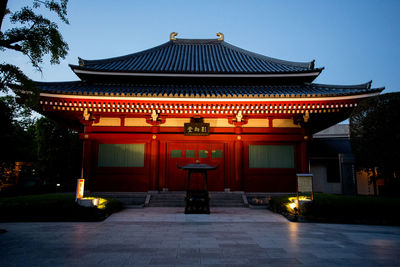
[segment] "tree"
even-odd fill
[[[15,175],[14,169],[16,161],[33,161],[36,157],[35,148],[33,144],[33,119],[27,114],[25,109],[21,109],[19,105],[15,102],[15,98],[10,96],[0,97],[0,123],[1,127],[0,136],[0,184],[5,183],[7,184],[14,183]]]
[[[400,93],[389,93],[370,98],[361,102],[353,112],[350,118],[350,123],[351,143],[356,162],[358,168],[372,172],[375,191],[376,193],[376,178],[383,178],[385,185],[385,192],[392,193],[399,189],[400,181]]]
[[[14,171],[15,163],[19,161],[26,162],[33,162],[32,166],[35,170],[35,174],[48,184],[52,184],[61,183],[64,189],[74,190],[70,186],[75,183],[75,178],[80,176],[80,170],[82,150],[82,146],[77,133],[70,130],[64,126],[44,117],[34,121],[30,116],[26,116],[25,110],[20,108],[16,102],[14,97],[8,96],[0,97],[0,124],[2,128],[0,132],[0,184],[15,184],[15,180],[16,176]]]
[[[7,9],[7,4],[8,0],[1,0],[0,5],[0,51],[13,50],[21,53],[27,56],[30,60],[31,64],[36,70],[41,71],[41,66],[44,56],[48,54],[51,56],[50,62],[53,64],[58,64],[60,59],[64,59],[68,51],[68,44],[64,41],[62,36],[58,29],[58,25],[54,22],[40,14],[38,9],[43,6],[48,10],[56,14],[63,23],[69,24],[67,17],[67,6],[68,0],[33,0],[32,6],[26,6],[17,11],[11,11]],[[35,104],[37,99],[37,91],[34,84],[17,66],[4,62],[0,62],[0,91],[7,92],[12,89],[16,94],[23,94],[27,92],[32,92],[29,98],[30,100],[28,104]],[[10,24],[14,26],[7,29],[3,29],[3,22],[8,16]]]
[[[35,130],[34,132],[37,155],[37,159],[34,165],[38,175],[48,183],[52,184],[59,183],[63,186],[70,186],[77,180],[75,180],[80,174],[82,144],[78,137],[78,133],[74,132],[63,126],[47,118],[43,117],[38,120],[35,124]],[[73,190],[73,188],[68,189]]]
[[[41,13],[45,12],[47,16],[55,14],[62,23],[69,24],[67,17],[67,6],[68,0],[32,0],[30,5],[25,6],[18,10],[12,11],[7,8],[8,0],[0,0],[0,52],[15,51],[27,56],[33,68],[41,72],[43,60],[46,55],[50,55],[50,63],[57,64],[67,55],[68,46],[58,29],[58,24]],[[0,60],[0,92],[10,95],[0,99],[0,122],[3,128],[0,132],[0,182],[5,180],[5,174],[12,170],[16,161],[36,160],[37,156],[34,143],[35,129],[31,116],[31,108],[37,108],[39,92],[33,81],[23,73],[19,67]],[[17,95],[17,99],[11,95],[11,90]],[[68,144],[62,143],[61,147]],[[5,21],[10,22],[5,25]],[[20,105],[21,101],[25,105]]]

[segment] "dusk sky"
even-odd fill
[[[67,58],[58,65],[43,64],[43,74],[36,72],[29,64],[28,58],[10,51],[2,52],[2,60],[14,63],[21,67],[30,78],[39,81],[63,81],[78,80],[77,76],[70,70],[68,64],[78,64],[78,56],[85,59],[97,59],[120,56],[141,51],[168,42],[170,33],[174,31],[179,33],[178,38],[216,38],[215,33],[222,32],[225,36],[225,41],[238,47],[268,56],[291,61],[307,61],[316,60],[315,67],[326,67],[315,83],[340,84],[358,84],[373,80],[373,87],[386,87],[385,92],[400,91],[400,75],[399,71],[400,53],[400,0],[354,1],[286,1],[282,0],[270,1],[265,0],[229,1],[190,1],[186,0],[178,1],[109,1],[101,0],[81,1],[71,0],[68,9],[69,25],[61,25],[60,29],[70,48]],[[31,1],[17,1],[9,0],[9,8],[13,10]],[[4,24],[3,30],[10,25]]]

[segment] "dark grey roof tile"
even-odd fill
[[[177,39],[141,52],[130,54],[125,56],[98,60],[87,60],[79,59],[84,64],[79,66],[71,65],[73,69],[89,70],[94,71],[125,72],[140,73],[187,73],[210,74],[214,73],[231,74],[243,73],[252,74],[279,73],[292,73],[316,71],[321,69],[314,69],[313,62],[300,63],[281,60],[265,56],[248,51],[216,39]]]
[[[358,85],[348,86],[338,85],[310,84],[281,86],[267,85],[253,86],[230,86],[226,85],[222,86],[210,85],[174,85],[114,84],[89,83],[80,81],[74,82],[56,82],[50,83],[36,82],[42,92],[57,94],[82,94],[93,93],[101,95],[110,94],[119,94],[149,96],[174,96],[176,95],[186,97],[218,96],[227,97],[258,97],[262,96],[267,97],[311,97],[356,95],[371,92],[380,92],[384,88],[371,89],[371,84],[367,83]]]

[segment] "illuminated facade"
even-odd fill
[[[218,39],[178,39],[172,34],[169,42],[144,51],[120,57],[98,60],[79,60],[79,65],[69,66],[81,80],[72,82],[37,83],[41,90],[40,103],[43,114],[61,121],[80,131],[84,144],[83,177],[87,179],[87,186],[92,191],[112,192],[119,191],[135,192],[155,190],[185,191],[185,173],[175,166],[197,162],[218,165],[218,169],[209,173],[209,187],[210,191],[292,192],[296,190],[296,173],[307,173],[309,166],[307,147],[312,134],[346,119],[360,100],[381,93],[382,88],[371,89],[371,83],[348,86],[316,84],[312,82],[324,69],[314,67],[314,61],[302,63],[279,60],[244,50],[225,42],[221,33]],[[193,187],[202,187],[201,178]]]

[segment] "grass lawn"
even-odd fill
[[[314,201],[301,205],[298,213],[287,205],[291,202],[288,196],[270,199],[270,208],[274,211],[286,215],[294,220],[299,219],[304,219],[308,221],[321,222],[344,223],[379,224],[400,225],[400,216],[398,215],[400,204],[400,198],[365,196],[358,196],[340,195],[316,193],[314,197]]]
[[[106,199],[103,204],[105,204],[98,207],[82,207],[75,203],[75,194],[57,193],[52,194],[46,194],[10,197],[0,197],[0,221],[82,221],[98,221],[103,220],[111,214],[122,209],[122,205],[119,201],[111,199]]]

